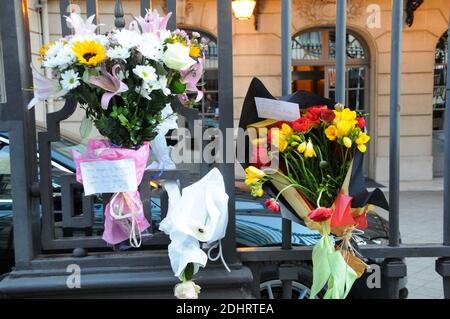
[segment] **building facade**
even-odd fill
[[[401,180],[430,180],[441,175],[443,171],[443,116],[445,109],[446,58],[448,50],[447,36],[450,0],[425,0],[414,12],[412,26],[405,24],[403,40],[401,126]],[[388,181],[389,149],[389,95],[391,28],[391,0],[348,0],[347,73],[347,105],[370,113],[368,127],[373,138],[367,157],[367,175],[380,183]],[[275,96],[281,96],[281,0],[258,0],[256,13],[250,20],[242,21],[233,18],[234,92],[234,102],[232,106],[236,120],[239,118],[244,97],[253,76],[260,78]],[[292,11],[292,27],[293,89],[309,90],[328,97],[334,98],[334,48],[335,0],[293,0]],[[202,114],[212,121],[220,115],[216,113],[217,80],[217,52],[215,48],[217,19],[214,0],[179,0],[177,10],[177,23],[180,28],[198,31],[211,40],[206,76],[206,98],[199,106]],[[39,67],[38,51],[42,43],[60,38],[61,28],[59,1],[29,0],[29,10],[33,63]],[[100,29],[101,33],[112,28],[114,17],[114,1],[103,0],[98,2],[100,15],[97,22],[104,24]],[[83,113],[79,110],[64,123],[63,131],[76,136]],[[132,22],[133,15],[140,15],[140,1],[124,0],[126,23]],[[45,126],[45,113],[58,108],[58,102],[37,107],[37,119]],[[86,8],[85,1],[73,1],[73,5],[66,11],[75,10],[85,15]],[[153,0],[151,6],[161,11],[165,10],[164,1]],[[405,14],[410,25],[412,13],[409,9]]]

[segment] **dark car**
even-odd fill
[[[281,216],[270,211],[266,208],[262,200],[256,200],[247,193],[236,187],[236,241],[238,247],[264,247],[281,245],[282,235],[282,221]],[[0,274],[9,272],[14,265],[12,207],[8,134],[0,132]],[[76,149],[83,152],[84,146],[68,139],[64,138],[59,141],[52,143],[52,159],[55,217],[55,226],[56,232],[63,236],[67,229],[63,229],[60,223],[60,192],[59,177],[63,174],[74,173],[76,169],[69,150]],[[388,222],[376,214],[369,214],[368,219],[369,227],[358,240],[357,245],[374,244],[383,244],[387,242],[388,234]],[[260,290],[262,298],[280,298],[282,283],[278,278],[278,272],[275,265],[267,265],[262,269]],[[305,262],[298,265],[299,279],[293,283],[293,294],[295,298],[303,298],[308,297],[312,281],[311,263]],[[293,223],[292,228],[292,244],[300,246],[313,246],[320,237],[319,233],[299,224]],[[377,289],[368,289],[363,278],[356,282],[350,297],[364,298],[377,297],[383,297],[385,292],[383,288]],[[100,200],[94,204],[95,223],[91,232],[100,235],[103,230],[103,206]],[[158,197],[152,197],[152,228],[157,230],[161,217],[160,201]],[[400,295],[406,298],[407,292],[404,281],[401,285]],[[117,249],[128,249],[127,243],[123,243]],[[383,260],[369,260],[368,263],[379,263]],[[81,202],[81,190],[79,194]]]

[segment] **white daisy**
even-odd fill
[[[70,69],[61,74],[61,82],[60,80],[61,85],[64,90],[69,91],[79,86],[80,84],[79,78],[79,74],[73,70],[71,69]]]
[[[151,33],[147,33],[142,35],[142,41],[139,45],[137,49],[142,55],[148,59],[158,61],[162,60],[162,55],[163,43],[155,34]]]
[[[113,37],[117,42],[120,45],[128,49],[134,48],[138,46],[142,43],[142,38],[141,34],[135,31],[125,30],[127,29],[123,29],[114,33]]]
[[[156,70],[152,66],[144,65],[138,65],[133,69],[133,73],[137,75],[139,77],[144,81],[144,83],[148,84],[152,82],[157,82],[157,77]]]
[[[121,46],[116,46],[116,47],[108,49],[107,51],[107,55],[112,59],[120,59],[125,61],[126,59],[130,57],[130,52],[128,49]]]

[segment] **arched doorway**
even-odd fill
[[[434,80],[433,99],[433,174],[435,177],[439,177],[443,176],[444,170],[444,117],[446,106],[446,93],[447,71],[448,41],[448,32],[445,32],[438,41],[435,52]]]
[[[317,94],[334,99],[335,95],[335,31],[331,28],[319,28],[298,33],[293,38],[292,47],[293,81],[292,85],[293,91],[300,90],[304,90],[311,91]],[[370,60],[368,47],[361,37],[349,30],[347,34],[347,51],[346,104],[353,109],[369,111],[369,74]]]
[[[334,27],[310,29],[296,34],[293,38],[292,45],[292,63],[293,67],[292,82],[292,87],[293,91],[302,90],[310,91],[334,100],[336,87],[336,60],[336,39]],[[351,30],[347,30],[346,89],[346,105],[352,109],[363,111],[370,113],[370,87],[369,83],[370,75],[370,50],[363,38]],[[372,175],[369,171],[371,161],[370,159],[372,152],[368,151],[366,155],[367,160],[364,162],[366,175],[372,177]],[[367,121],[369,131],[370,129],[370,121]]]

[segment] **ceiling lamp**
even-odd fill
[[[256,1],[254,0],[233,0],[232,3],[232,7],[235,17],[239,20],[247,20],[251,18],[256,5]]]

